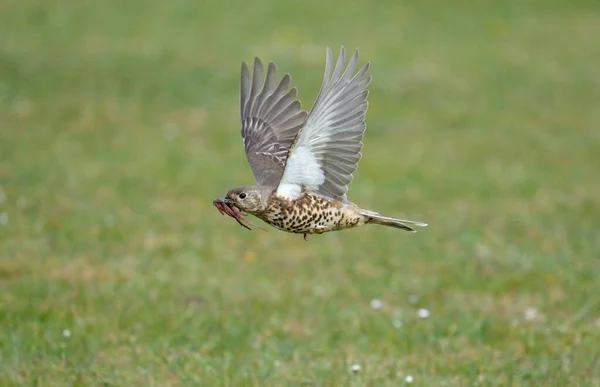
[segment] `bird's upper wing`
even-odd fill
[[[299,196],[303,185],[323,195],[342,201],[346,201],[347,186],[351,182],[361,156],[362,140],[366,128],[365,117],[367,106],[368,86],[372,77],[366,76],[370,63],[365,64],[357,73],[358,50],[354,52],[344,71],[346,59],[345,51],[342,47],[334,70],[331,50],[327,48],[326,68],[323,83],[316,101],[304,125],[290,148],[284,172],[276,193],[287,198],[295,198]]]
[[[251,76],[247,64],[242,62],[240,98],[241,131],[247,157],[258,185],[271,185],[275,187],[281,179],[289,149],[300,128],[304,125],[307,115],[296,98],[297,92],[295,88],[290,89],[290,77],[287,73],[278,84],[275,65],[271,62],[268,67],[265,78],[262,62],[255,57],[253,72]]]

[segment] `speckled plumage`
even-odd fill
[[[270,225],[283,231],[301,234],[320,234],[325,232],[334,231],[365,225],[366,216],[359,214],[360,209],[351,203],[343,203],[339,201],[325,198],[313,193],[304,193],[297,199],[288,199],[272,195],[266,211],[254,214]]]

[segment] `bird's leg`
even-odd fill
[[[303,237],[306,242],[307,240],[307,233],[304,233]]]

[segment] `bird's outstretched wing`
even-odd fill
[[[323,83],[315,103],[306,121],[290,148],[284,172],[276,194],[293,199],[299,196],[303,185],[323,195],[342,201],[346,201],[347,186],[351,182],[361,156],[362,140],[366,128],[365,117],[368,105],[367,100],[368,93],[367,88],[372,78],[367,75],[369,63],[365,64],[357,73],[358,52],[356,49],[344,71],[346,59],[345,51],[342,47],[334,70],[331,50],[327,47],[326,68]]]
[[[304,125],[307,115],[296,98],[297,92],[295,88],[290,89],[291,77],[287,74],[277,83],[275,64],[270,62],[265,77],[262,63],[259,59],[255,58],[252,76],[246,63],[242,63],[241,72],[240,104],[241,126],[241,132],[247,157],[258,185],[271,186],[275,187],[280,181],[289,149],[300,128]]]

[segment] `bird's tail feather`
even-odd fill
[[[366,222],[368,224],[375,224],[402,229],[407,231],[416,232],[416,231],[412,226],[424,227],[428,225],[425,223],[407,220],[402,220],[383,216],[373,211],[363,210],[362,214],[368,218]]]

